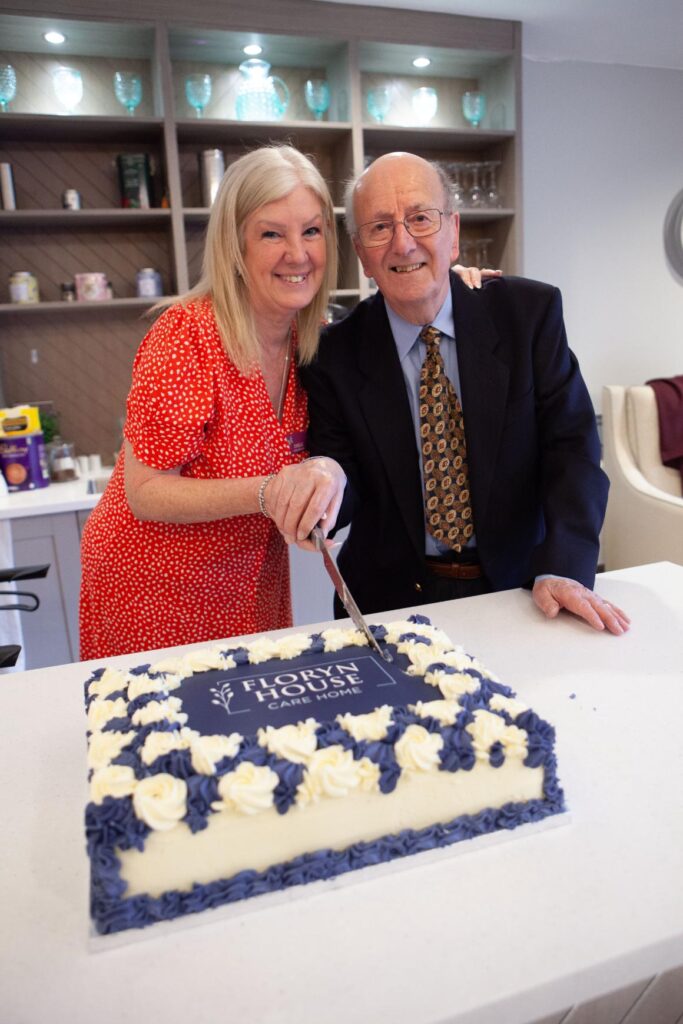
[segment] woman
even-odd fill
[[[162,315],[144,339],[135,359],[122,450],[108,487],[87,522],[82,538],[81,658],[90,659],[283,627],[291,624],[287,546],[268,516],[267,491],[272,479],[295,480],[303,502],[333,522],[341,499],[345,475],[331,459],[305,462],[306,401],[294,364],[309,361],[315,353],[319,328],[336,275],[336,239],[334,213],[327,186],[314,165],[294,148],[284,146],[254,150],[231,165],[221,183],[209,220],[202,276],[198,284]]]

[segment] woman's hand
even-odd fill
[[[320,523],[325,535],[335,525],[347,478],[338,462],[326,457],[315,457],[298,464],[284,467],[270,482],[265,489],[264,498],[266,511],[289,544],[295,543],[304,550],[315,550],[313,543],[308,539],[314,526]]]
[[[452,267],[453,271],[457,274],[466,286],[471,289],[480,289],[482,285],[482,279],[502,276],[502,270],[494,269],[471,267],[467,268],[461,265],[457,264]]]

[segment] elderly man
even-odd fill
[[[326,520],[327,529],[352,524],[339,556],[340,568],[362,611],[371,612],[530,585],[536,605],[550,618],[564,608],[586,620],[592,627],[620,634],[629,627],[627,615],[592,592],[608,484],[599,466],[599,446],[592,406],[575,358],[568,348],[558,289],[521,278],[495,278],[478,290],[468,289],[450,269],[458,254],[459,218],[451,207],[448,183],[437,167],[410,153],[392,153],[375,160],[350,189],[346,223],[366,275],[377,283],[379,293],[359,304],[345,320],[324,330],[317,360],[303,371],[310,412],[309,446],[312,454],[330,457],[343,467],[347,481],[336,524]],[[305,509],[288,506],[283,494],[273,515],[286,536],[301,543],[324,506],[324,486]]]

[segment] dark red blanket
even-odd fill
[[[658,410],[661,455],[664,465],[679,469],[683,484],[683,375],[667,378],[653,379],[646,383],[654,389]]]

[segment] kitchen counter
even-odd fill
[[[82,478],[77,480],[63,483],[52,483],[46,488],[15,492],[0,496],[0,520],[11,519],[65,512],[75,512],[83,510],[91,510],[97,503],[101,495],[98,493],[88,494],[88,480]]]
[[[152,927],[123,946],[87,943],[87,875],[83,815],[86,793],[84,682],[95,662],[6,676],[0,690],[3,851],[0,1001],[3,1020],[30,1023],[56,1018],[76,1024],[119,1024],[123,1019],[205,1024],[225,1018],[250,1024],[384,1024],[520,1024],[531,1021],[674,1022],[680,1018],[683,951],[681,728],[683,717],[683,567],[665,563],[598,575],[596,590],[632,615],[632,629],[622,637],[601,634],[564,614],[556,622],[543,619],[526,591],[516,590],[419,608],[456,641],[475,654],[556,728],[559,772],[570,810],[565,824],[492,845],[472,847],[438,859],[409,857],[390,873],[368,868],[346,884],[321,883],[296,898],[234,917],[205,912],[186,927]],[[133,666],[149,659],[135,654],[111,660],[119,666]],[[370,620],[400,618],[395,611]],[[616,992],[607,1014],[607,992]]]

